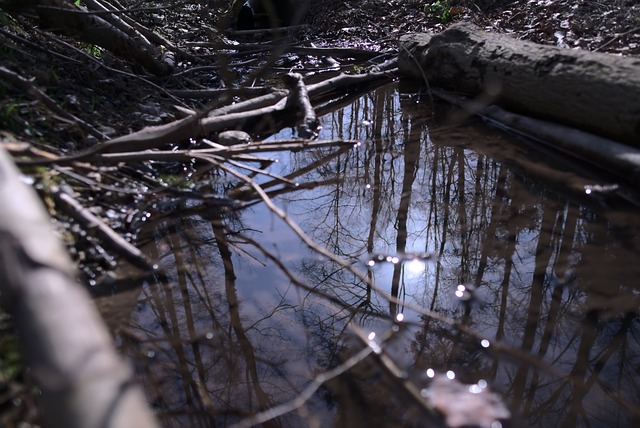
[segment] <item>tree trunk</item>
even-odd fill
[[[615,140],[640,147],[640,58],[616,56],[579,50],[571,50],[516,40],[506,35],[485,32],[470,24],[456,24],[438,35],[418,34],[407,35],[400,38],[399,69],[405,76],[427,80],[430,84],[477,97],[485,104],[496,103],[513,110],[576,127]]]

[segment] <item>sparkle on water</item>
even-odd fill
[[[582,417],[586,426],[612,419],[630,425],[640,410],[634,402],[640,381],[632,362],[638,360],[638,259],[640,216],[614,197],[618,187],[597,176],[586,177],[496,130],[487,129],[480,121],[457,128],[430,110],[431,101],[416,104],[423,94],[407,97],[391,87],[362,98],[337,113],[324,116],[320,139],[364,141],[358,149],[338,153],[334,148],[271,154],[279,164],[269,166],[269,172],[304,184],[288,194],[290,187],[270,188],[274,203],[314,242],[348,262],[361,278],[333,261],[318,257],[281,219],[262,204],[251,202],[249,209],[222,213],[213,208],[195,213],[181,209],[162,219],[162,208],[153,209],[154,221],[147,221],[150,259],[159,263],[152,279],[143,281],[138,306],[117,304],[112,324],[123,324],[123,354],[144,358],[146,346],[155,350],[156,358],[141,362],[144,384],[171,426],[210,426],[212,413],[220,425],[232,425],[248,415],[298,399],[311,381],[336,368],[363,349],[362,340],[354,340],[349,328],[352,323],[364,332],[365,347],[397,366],[395,371],[381,369],[382,358],[371,364],[371,357],[329,382],[298,409],[282,416],[282,425],[305,426],[311,421],[300,415],[311,414],[323,427],[361,417],[372,423],[380,418],[401,424],[409,412],[398,415],[393,400],[404,382],[395,382],[405,373],[423,396],[440,379],[476,396],[490,384],[523,420],[542,426],[568,423]],[[528,358],[481,351],[505,343]],[[604,355],[602,370],[592,371],[593,355]],[[354,389],[363,400],[344,400]],[[371,127],[360,126],[364,117],[371,121]],[[260,184],[272,180],[255,175]],[[285,131],[274,139],[289,139]]]

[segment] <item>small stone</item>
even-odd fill
[[[108,137],[114,137],[117,133],[116,129],[112,127],[103,125],[98,125],[97,130],[103,134]]]
[[[243,131],[235,130],[230,130],[228,131],[224,131],[218,134],[217,141],[220,144],[227,146],[242,144],[248,144],[252,142],[251,136],[247,133]]]
[[[150,126],[157,126],[162,124],[162,118],[158,116],[149,114],[144,114],[141,116],[143,120],[145,125]]]

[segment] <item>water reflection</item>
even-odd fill
[[[114,322],[122,348],[135,359],[149,397],[166,426],[222,426],[262,422],[266,426],[376,426],[415,426],[469,423],[465,411],[449,408],[451,402],[467,403],[483,421],[506,418],[503,400],[514,415],[514,425],[555,426],[628,426],[639,420],[638,403],[640,351],[638,344],[639,274],[637,209],[616,197],[618,184],[592,171],[576,173],[546,154],[531,151],[524,142],[490,130],[474,121],[461,128],[447,122],[450,113],[442,106],[436,115],[417,95],[401,95],[393,84],[323,117],[322,138],[360,139],[364,144],[348,151],[327,147],[287,154],[269,171],[302,182],[271,193],[276,204],[313,242],[344,260],[341,264],[306,245],[296,231],[262,203],[238,212],[193,211],[185,202],[184,216],[157,217],[146,227],[146,249],[161,268],[153,279],[145,282],[129,315]],[[446,389],[452,394],[448,404],[434,399]],[[584,188],[612,190],[585,194]],[[255,195],[235,189],[252,201]],[[482,397],[476,403],[464,393]]]

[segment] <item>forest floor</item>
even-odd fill
[[[640,3],[635,0],[574,1],[562,0],[520,0],[516,1],[496,0],[465,1],[441,0],[430,2],[411,0],[380,1],[376,0],[352,1],[336,1],[329,1],[327,8],[313,18],[314,28],[327,39],[343,40],[358,39],[393,47],[399,35],[414,32],[439,32],[452,22],[469,21],[488,31],[511,34],[514,38],[532,41],[537,43],[574,49],[577,48],[623,55],[640,55]]]
[[[134,12],[134,18],[199,59],[199,63],[179,62],[173,75],[160,78],[144,75],[124,59],[114,57],[106,51],[40,30],[30,16],[14,16],[0,10],[0,65],[27,79],[63,109],[109,137],[115,137],[139,130],[144,127],[170,122],[180,117],[174,106],[198,110],[210,100],[181,98],[170,91],[218,88],[241,81],[244,73],[252,69],[253,54],[239,49],[227,57],[227,65],[217,64],[219,42],[239,46],[271,42],[269,37],[217,31],[216,18],[227,2],[218,0],[211,9],[196,2],[171,9]],[[581,0],[459,1],[439,0],[430,3],[418,0],[328,0],[311,9],[304,25],[288,35],[291,46],[310,46],[372,50],[391,55],[395,53],[399,36],[413,32],[440,32],[453,22],[470,21],[489,31],[511,34],[516,38],[554,46],[604,52],[616,55],[640,56],[640,3],[636,0]],[[48,109],[22,88],[0,80],[0,144],[16,150],[15,142],[23,142],[52,153],[67,154],[89,147],[98,141],[80,127]],[[139,201],[130,195],[119,195],[109,191],[97,191],[121,179],[115,172],[102,169],[90,172],[81,179],[92,188],[80,193],[77,198],[91,206],[93,211],[121,233],[136,233],[131,223],[140,207]],[[15,405],[21,381],[12,361],[0,359],[0,425],[14,423],[25,416],[25,408]],[[283,73],[314,62],[302,55],[288,53],[272,64]],[[90,241],[83,249],[75,245],[69,249],[78,263],[104,258]],[[69,219],[52,209],[58,227],[75,236],[76,245],[84,233]],[[114,263],[107,261],[83,270],[83,279],[96,278],[112,267]],[[35,175],[37,183],[49,182],[61,171],[30,169],[26,173]],[[0,337],[0,356],[15,345]],[[269,85],[272,80],[258,80],[243,85]],[[8,327],[0,321],[0,333]],[[356,65],[351,69],[356,73],[360,66]]]
[[[80,43],[39,30],[31,18],[0,13],[0,64],[30,80],[66,110],[96,127],[109,137],[127,133],[145,126],[165,123],[175,118],[174,104],[195,109],[203,105],[201,100],[178,100],[162,90],[215,88],[238,83],[238,77],[250,69],[235,66],[251,56],[241,49],[229,57],[234,70],[224,70],[215,64],[220,57],[214,48],[218,42],[243,44],[269,42],[269,38],[217,30],[218,18],[228,5],[228,0],[217,0],[209,9],[200,3],[184,4],[176,8],[132,13],[134,18],[171,41],[179,48],[199,58],[200,63],[180,62],[174,75],[159,79],[142,75],[125,60],[114,57],[100,48]],[[329,0],[314,3],[303,26],[289,34],[287,42],[294,46],[350,47],[385,52],[396,52],[398,36],[412,32],[439,32],[455,21],[470,21],[490,31],[512,34],[516,38],[549,45],[626,55],[640,56],[640,4],[637,0],[571,1],[567,0],[471,1],[437,0],[431,3],[419,0]],[[8,131],[25,140],[49,144],[62,150],[74,150],[96,143],[75,126],[50,117],[23,90],[7,85],[0,88],[0,131]],[[285,55],[274,64],[282,70],[306,66],[305,59],[295,55]],[[240,84],[260,84],[255,81]]]
[[[195,109],[204,105],[202,100],[177,99],[163,90],[217,88],[230,85],[257,85],[264,81],[242,82],[237,78],[253,68],[236,64],[251,63],[251,53],[239,50],[228,57],[228,63],[216,65],[220,57],[216,51],[221,41],[227,46],[269,42],[271,38],[217,30],[218,20],[229,1],[219,0],[209,8],[200,3],[184,4],[176,8],[132,13],[135,19],[199,59],[199,63],[181,61],[172,77],[140,76],[139,69],[99,48],[38,30],[31,18],[0,13],[0,64],[28,79],[66,110],[111,137],[176,119],[174,105]],[[285,41],[293,46],[349,47],[392,53],[396,51],[398,36],[412,32],[439,32],[455,21],[470,21],[490,31],[512,34],[516,38],[549,45],[626,55],[640,56],[640,3],[635,0],[573,1],[566,0],[466,1],[437,0],[431,3],[419,0],[329,0],[313,4],[304,25],[289,34]],[[0,87],[0,131],[10,132],[23,140],[53,146],[64,152],[80,149],[96,143],[73,124],[53,118],[22,90],[8,85]],[[284,55],[273,64],[279,70],[305,69],[309,63],[300,55]],[[285,42],[281,38],[275,44]]]

